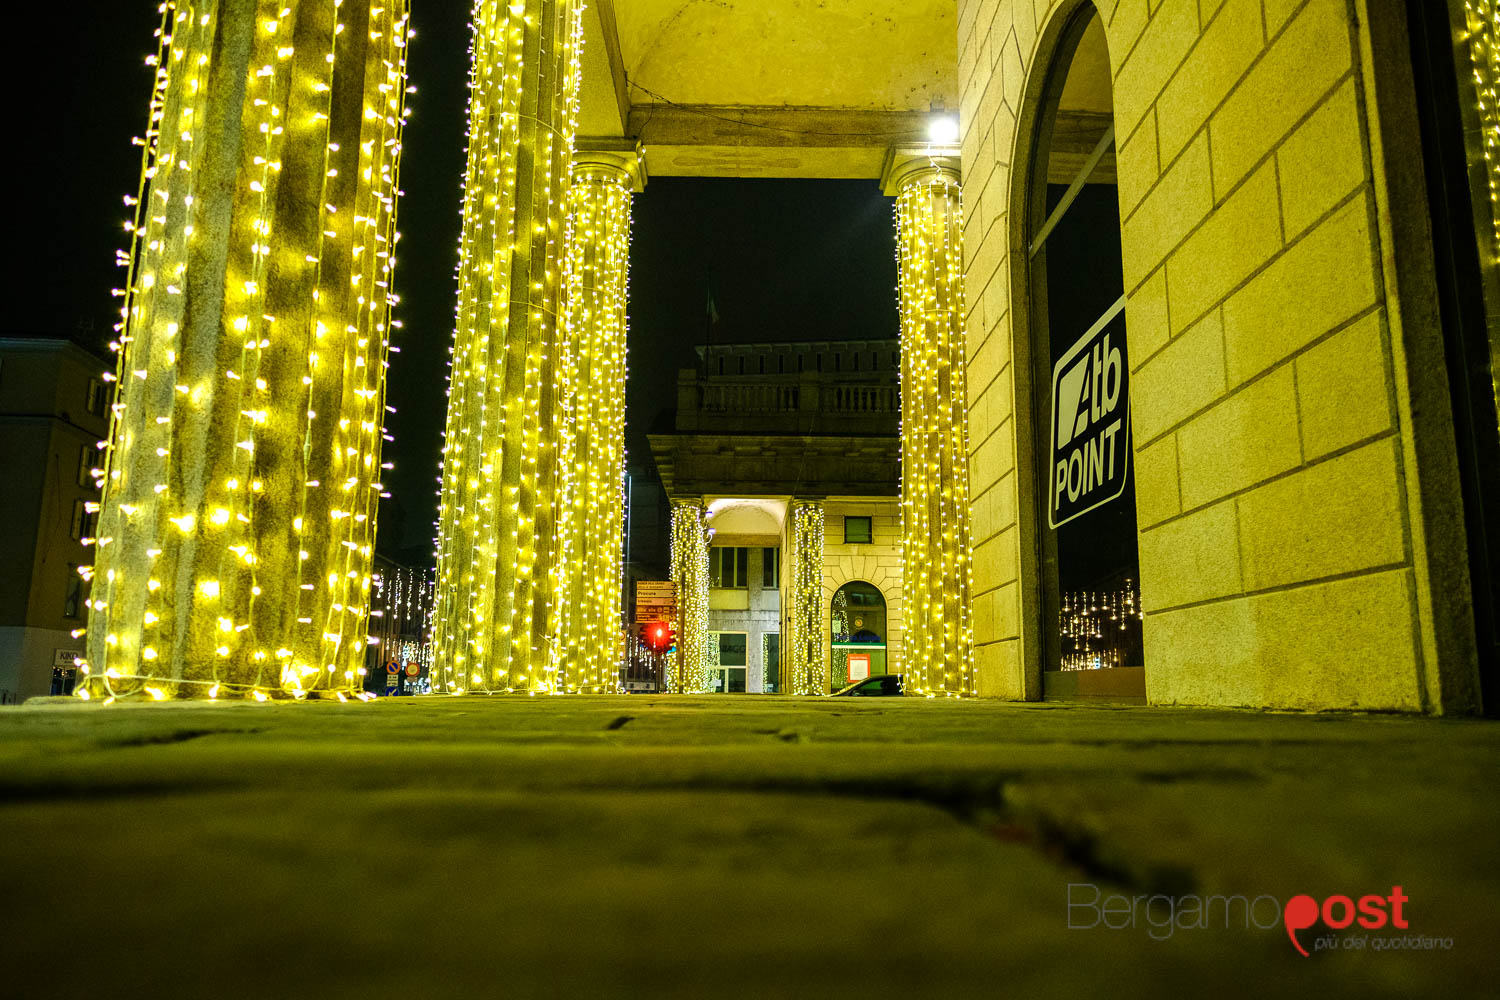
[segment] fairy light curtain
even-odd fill
[[[568,224],[564,271],[565,335],[560,341],[559,386],[562,408],[557,456],[558,552],[553,564],[553,673],[561,690],[580,692],[617,692],[625,642],[620,622],[624,503],[624,429],[628,277],[631,211],[635,182],[630,170],[615,159],[634,160],[634,154],[579,154],[575,156],[572,181],[566,198]]]
[[[557,685],[550,637],[558,516],[560,330],[565,204],[578,111],[583,4],[567,0],[478,1],[473,5],[468,143],[458,275],[459,289],[442,468],[437,545],[437,590],[434,614],[434,689],[442,691],[553,691]]]
[[[269,697],[358,692],[367,643],[376,504],[380,493],[385,377],[392,312],[397,178],[405,111],[408,20],[406,0],[288,0],[241,2],[170,0],[162,5],[148,130],[142,138],[143,171],[122,263],[128,266],[117,341],[117,393],[100,475],[103,488],[81,697]]]
[[[709,684],[706,647],[710,639],[708,630],[709,576],[708,538],[705,509],[701,501],[673,501],[672,508],[670,559],[672,581],[676,584],[677,606],[675,629],[677,651],[668,658],[666,688],[669,693],[695,693],[707,690]]]
[[[903,666],[909,691],[930,696],[968,696],[974,694],[970,597],[971,583],[964,327],[961,187],[955,171],[931,158],[915,166],[900,182],[896,202],[901,330],[903,589]]]

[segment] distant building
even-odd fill
[[[14,703],[40,695],[70,693],[77,675],[72,661],[84,651],[83,639],[73,635],[86,624],[88,587],[77,569],[93,563],[92,550],[82,543],[93,535],[98,494],[92,470],[100,463],[99,442],[107,436],[110,387],[103,378],[106,362],[71,343],[62,340],[0,339],[0,469],[4,470],[5,489],[0,490],[0,562],[6,569],[0,576],[0,703]]]
[[[821,642],[829,689],[843,687],[851,677],[899,671],[901,639],[901,542],[899,500],[899,347],[895,340],[714,345],[700,351],[704,371],[681,370],[674,432],[650,435],[650,444],[664,488],[673,505],[702,505],[709,533],[708,664],[710,690],[728,693],[787,693],[780,638],[788,631],[788,510],[794,501],[813,504],[823,511],[825,534],[822,563]]]

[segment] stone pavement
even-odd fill
[[[1470,720],[882,700],[513,696],[385,700],[374,704],[31,706],[0,711],[0,993],[14,997],[857,996],[1131,997],[1480,996],[1496,990],[1500,724]],[[1401,885],[1407,931],[1349,929],[1319,952],[1320,926],[1300,932],[1311,958],[1298,954],[1267,899],[1249,914],[1221,900],[1195,911],[1193,897],[1386,896]],[[1100,901],[1118,893],[1109,921],[1134,927],[1068,927],[1100,919]],[[1451,947],[1393,951],[1426,938]]]

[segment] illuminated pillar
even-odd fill
[[[282,0],[274,4],[168,0],[163,6],[141,188],[135,212],[117,351],[119,383],[102,474],[104,486],[88,632],[85,697],[270,697],[359,691],[367,644],[390,315],[398,159],[405,116],[407,7],[406,0]]]
[[[892,151],[883,180],[885,191],[897,197],[901,331],[902,470],[904,671],[909,691],[934,696],[966,696],[974,694],[970,592],[971,569],[968,491],[961,194],[956,148],[942,147],[910,152]]]
[[[788,581],[785,639],[783,646],[785,688],[790,694],[829,694],[828,662],[827,657],[829,638],[824,622],[823,609],[824,546],[825,542],[823,503],[815,500],[795,500],[790,503],[787,553]]]
[[[565,199],[577,117],[582,4],[569,0],[482,0],[473,6],[468,151],[459,260],[459,290],[441,480],[434,636],[434,687],[446,691],[553,690],[549,639],[556,526],[555,501],[558,433],[559,322]]]
[[[675,629],[677,652],[668,659],[666,685],[670,693],[692,693],[705,691],[708,687],[706,649],[708,638],[709,566],[706,509],[701,499],[672,500],[671,573],[677,594]]]
[[[554,673],[564,691],[617,692],[624,649],[620,620],[624,510],[624,430],[628,272],[632,197],[644,184],[644,170],[633,147],[614,150],[601,148],[575,152],[567,201],[567,232],[563,295],[565,335],[560,342],[559,387],[562,404],[557,461],[557,555],[554,561]]]

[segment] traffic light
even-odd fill
[[[673,628],[670,622],[658,620],[641,626],[641,640],[652,651],[658,653],[666,651],[673,645],[674,639]]]

